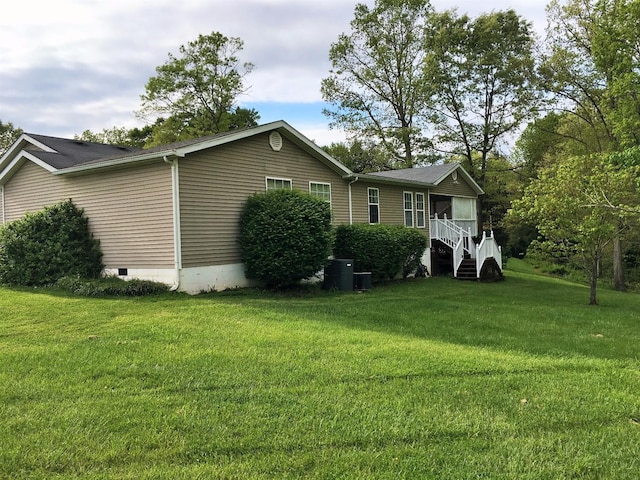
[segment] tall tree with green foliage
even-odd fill
[[[351,34],[341,34],[336,42],[331,45],[329,56],[332,66],[329,76],[322,80],[321,90],[323,99],[332,106],[323,112],[330,118],[332,127],[340,127],[354,137],[372,139],[383,146],[387,153],[399,167],[412,167],[423,159],[427,151],[423,131],[427,124],[428,96],[424,89],[424,79],[421,69],[426,57],[424,32],[433,10],[428,0],[377,0],[372,8],[364,4],[356,4]]]
[[[615,151],[640,144],[640,24],[640,2],[636,0],[568,0],[562,4],[559,0],[553,0],[547,8],[548,22],[546,47],[541,70],[545,88],[552,96],[552,105],[569,113],[590,132],[589,137],[598,141],[594,148],[601,152]]]
[[[174,56],[170,52],[168,61],[156,68],[156,75],[150,78],[145,87],[145,92],[141,97],[142,107],[138,114],[141,118],[149,119],[153,122],[160,118],[164,119],[155,125],[151,145],[160,144],[223,132],[235,128],[255,125],[260,117],[255,110],[239,108],[236,104],[239,96],[247,91],[244,80],[255,66],[249,62],[241,62],[238,55],[242,51],[243,43],[241,39],[234,37],[227,37],[216,31],[208,35],[199,35],[197,39],[179,48],[180,56]]]
[[[14,126],[11,122],[3,123],[0,119],[0,156],[7,150],[8,150],[11,146],[18,138],[23,132],[22,129],[14,127]]]
[[[535,62],[533,53],[534,39],[531,24],[511,10],[483,14],[473,19],[465,15],[459,17],[455,11],[447,11],[434,16],[429,26],[430,30],[426,47],[429,52],[424,67],[424,76],[430,82],[429,89],[434,93],[431,108],[431,118],[436,134],[434,140],[435,149],[441,154],[461,156],[464,160],[464,165],[481,187],[485,187],[489,159],[498,155],[501,144],[525,122],[536,115],[539,102],[539,93],[535,72]]]
[[[564,143],[575,152],[577,146],[587,155],[595,152],[608,153],[627,149],[640,144],[640,12],[640,2],[636,0],[553,0],[548,7],[548,23],[546,47],[540,70],[544,87],[550,95],[551,106],[557,110],[565,112],[560,132],[569,140]],[[614,288],[621,290],[625,288],[622,257],[623,251],[618,237],[614,251]]]
[[[597,304],[596,290],[600,264],[606,247],[620,235],[621,228],[627,221],[636,219],[640,213],[636,206],[639,205],[639,190],[636,182],[640,171],[639,167],[622,168],[599,155],[560,158],[541,170],[537,178],[526,189],[523,198],[514,202],[510,215],[535,224],[540,232],[547,240],[561,244],[571,243],[582,257],[590,287],[590,304]]]

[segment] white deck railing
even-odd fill
[[[455,249],[458,242],[461,238],[464,238],[463,247],[466,252],[472,256],[474,256],[475,252],[470,246],[473,245],[471,224],[467,228],[463,228],[458,221],[449,220],[445,214],[441,220],[436,214],[435,218],[430,220],[430,235],[432,239],[436,239],[441,241],[453,249]]]
[[[483,232],[481,242],[476,246],[473,240],[471,226],[470,224],[467,229],[462,228],[457,222],[447,219],[446,214],[443,219],[439,219],[436,214],[435,218],[430,220],[430,238],[440,240],[452,249],[452,255],[454,275],[457,277],[458,271],[466,253],[470,258],[474,258],[476,262],[476,274],[479,278],[480,271],[486,259],[493,257],[501,270],[502,264],[501,248],[496,242],[492,231],[487,237],[487,232]]]
[[[501,271],[502,269],[502,261],[501,248],[497,243],[492,230],[488,237],[485,231],[483,233],[481,242],[476,247],[477,252],[476,257],[476,265],[477,275],[480,276],[480,271],[486,259],[494,258]]]

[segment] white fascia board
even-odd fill
[[[462,175],[465,179],[477,193],[478,195],[482,195],[485,193],[484,191],[471,176],[462,166],[463,165],[458,165],[458,169]]]
[[[80,173],[90,170],[155,160],[167,157],[183,157],[189,154],[272,131],[277,130],[327,164],[345,176],[353,175],[353,172],[336,160],[314,143],[284,121],[280,120],[259,126],[233,132],[186,146],[164,150],[158,150],[151,153],[137,155],[120,158],[114,158],[100,162],[94,162],[63,169],[53,172],[57,175]]]
[[[63,175],[79,173],[102,168],[113,167],[130,164],[131,163],[142,163],[157,160],[162,161],[164,157],[177,157],[184,156],[173,149],[157,151],[150,153],[120,158],[113,158],[108,160],[80,165],[59,170],[52,172],[55,175]]]
[[[439,185],[441,182],[455,171],[457,170],[464,177],[467,182],[478,195],[481,195],[485,193],[483,190],[460,163],[455,163],[451,164],[456,166],[453,168],[444,174],[434,182],[434,185]]]
[[[353,174],[350,176],[343,177],[347,180],[357,177],[361,180],[365,180],[372,183],[387,184],[402,186],[418,186],[424,188],[429,188],[434,186],[434,184],[406,179],[402,179],[390,177],[386,177],[374,175],[370,175],[362,173],[358,174]]]
[[[10,162],[12,158],[17,156],[21,150],[23,150],[26,144],[30,144],[46,152],[53,153],[57,153],[55,150],[40,142],[34,139],[27,134],[23,133],[18,138],[4,154],[0,158],[0,170],[4,170],[4,166]]]
[[[34,139],[27,134],[23,134],[19,139],[23,139],[35,146],[46,152],[53,153],[57,153],[57,151],[46,145]]]
[[[43,168],[49,172],[54,174],[59,171],[47,163],[42,161],[30,153],[26,151],[22,151],[6,166],[0,172],[0,185],[5,183],[15,170],[20,167],[25,160],[28,160]]]
[[[316,157],[320,157],[331,166],[345,175],[351,175],[353,172],[336,160],[317,145],[283,120],[280,120],[259,126],[241,130],[225,135],[181,148],[175,150],[184,155],[205,149],[233,142],[242,139],[269,132],[274,130],[278,130],[295,143],[312,152]]]

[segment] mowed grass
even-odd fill
[[[601,290],[599,307],[588,307],[588,290],[583,286],[533,274],[522,262],[512,261],[504,282],[489,284],[434,278],[384,285],[362,294],[311,290],[295,294],[272,294],[249,290],[190,296],[176,294],[134,299],[85,299],[44,291],[0,289],[0,478],[209,479],[363,478],[522,479],[640,479],[640,295]]]

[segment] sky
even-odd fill
[[[88,129],[97,132],[116,126],[130,128],[145,125],[136,115],[146,82],[155,74],[155,68],[165,63],[169,53],[179,56],[179,46],[216,31],[228,37],[239,37],[244,43],[240,60],[252,62],[256,67],[246,78],[247,93],[238,99],[240,106],[258,110],[261,124],[282,119],[321,146],[344,140],[344,133],[329,128],[329,120],[321,113],[324,107],[319,84],[328,74],[331,67],[328,57],[329,48],[341,33],[349,33],[356,3],[374,4],[374,0],[159,0],[26,0],[4,1],[0,6],[0,120],[32,133],[70,138]],[[542,35],[546,24],[545,11],[547,0],[490,0],[486,2],[454,0],[431,0],[437,11],[453,8],[470,15],[510,8],[534,24],[536,31]]]

